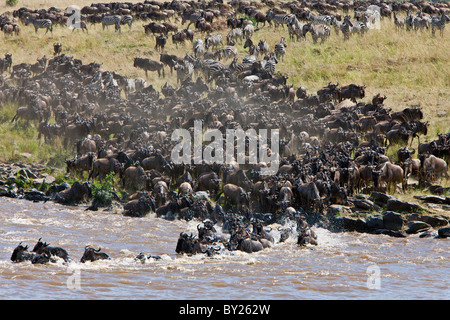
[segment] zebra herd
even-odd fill
[[[444,13],[440,14],[428,15],[424,15],[422,11],[418,11],[416,15],[411,14],[411,12],[407,11],[406,18],[400,17],[394,12],[394,22],[397,30],[401,30],[405,29],[408,31],[414,30],[415,32],[420,31],[428,30],[431,28],[432,35],[435,36],[436,29],[440,31],[440,36],[443,37],[445,27],[446,23],[450,22],[450,16]]]
[[[115,31],[121,32],[121,25],[127,24],[131,30],[133,20],[134,20],[132,15],[102,15],[101,22],[103,30],[107,27],[111,25],[115,25]],[[39,29],[46,29],[46,35],[48,31],[53,32],[53,22],[49,19],[35,19],[31,17],[27,17],[25,24],[27,27],[31,23],[35,29],[35,33],[37,33]],[[83,32],[88,30],[87,25],[85,21],[77,21],[73,20],[76,22],[69,25],[73,28],[73,31],[80,28]]]

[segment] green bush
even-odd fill
[[[91,186],[92,190],[92,194],[95,201],[96,200],[98,204],[103,205],[107,205],[111,204],[113,198],[113,194],[112,193],[114,190],[114,172],[110,172],[112,173],[106,175],[106,177],[101,181],[103,182],[97,181],[93,182]]]
[[[10,6],[14,6],[20,1],[18,0],[6,0],[6,4]]]

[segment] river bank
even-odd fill
[[[450,236],[449,222],[450,218],[450,197],[446,196],[449,188],[444,188],[438,185],[431,185],[422,191],[427,194],[413,196],[418,202],[408,202],[391,195],[375,191],[368,194],[358,194],[348,198],[346,205],[336,204],[330,204],[320,213],[306,213],[307,219],[310,225],[324,228],[332,232],[355,232],[387,235],[393,237],[406,237],[413,234],[419,234],[420,238],[432,237],[439,238],[445,238]],[[114,211],[124,214],[124,208],[130,200],[128,195],[125,191],[113,192],[108,202],[103,202],[92,195],[90,184],[80,181],[73,181],[66,175],[67,181],[62,181],[61,172],[54,168],[50,168],[37,164],[30,165],[20,162],[10,164],[0,163],[0,197],[16,198],[36,202],[42,202],[52,201],[89,210],[109,212]],[[291,216],[293,208],[289,207],[284,211],[273,214],[259,214],[255,212],[246,212],[230,211],[237,215],[262,218],[266,225],[286,222]],[[203,216],[204,219],[217,219],[217,206],[223,210],[219,205],[210,199],[207,194],[200,192],[193,196],[208,201],[210,205],[209,216]],[[89,187],[87,194],[82,194],[78,189],[71,193],[76,195],[72,203],[61,196],[69,193],[74,186],[85,185]],[[179,214],[170,210],[164,214],[157,216],[168,220],[183,219]]]

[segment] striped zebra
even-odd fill
[[[350,16],[345,16],[344,18],[344,22],[347,33],[348,31],[347,38],[348,40],[349,35],[356,33],[360,34],[362,36],[368,29],[366,25],[362,22],[361,22],[354,20],[350,20]],[[344,30],[342,30],[344,34],[344,40],[346,37],[346,33],[345,35]]]
[[[248,69],[248,65],[244,64],[245,63],[240,63],[238,62],[238,58],[235,57],[228,67],[228,68],[230,71],[235,73],[238,74],[242,72],[247,70]]]
[[[397,30],[401,30],[404,29],[405,25],[405,19],[397,16],[396,12],[394,12],[394,23],[396,27]]]
[[[260,40],[258,43],[259,53],[263,55],[265,55],[269,53],[270,49],[268,43],[264,40]]]
[[[232,41],[240,40],[241,43],[244,36],[243,31],[243,29],[239,28],[235,28],[231,30],[230,30],[226,38],[227,38],[227,43],[229,43]]]
[[[254,24],[250,23],[246,25],[243,30],[244,37],[247,39],[250,39],[253,35],[255,30],[253,25]]]
[[[306,17],[309,20],[314,24],[324,24],[331,25],[332,21],[332,17],[328,15],[317,16],[313,14],[309,11]]]
[[[272,76],[273,76],[275,72],[276,64],[279,62],[273,52],[271,54],[265,57],[263,61],[263,70],[264,70],[269,74]]]
[[[236,47],[227,45],[220,49],[216,52],[216,56],[217,56],[219,60],[223,58],[225,60],[227,60],[231,58],[235,58],[237,56],[238,52]]]
[[[450,19],[447,15],[443,13],[440,17],[438,16],[434,16],[431,21],[432,33],[433,37],[435,34],[435,30],[436,28],[439,29],[441,37],[443,37],[443,35],[446,23],[450,21]]]
[[[316,44],[318,39],[320,38],[322,43],[330,36],[331,30],[327,25],[321,24],[314,24],[310,23],[305,25],[306,33],[305,31],[305,35],[308,31],[311,32],[313,43]]]
[[[105,26],[114,25],[115,25],[115,31],[121,31],[120,23],[121,21],[121,16],[119,15],[108,15],[110,16],[103,15],[101,20],[102,26],[104,31],[105,30]]]
[[[76,29],[81,29],[84,33],[85,29],[88,34],[88,30],[86,22],[82,21],[80,21],[79,24],[76,23],[72,25],[73,29],[72,30],[73,33]]]
[[[295,35],[298,41],[300,37],[304,38],[303,28],[305,24],[300,22],[296,19],[294,20],[293,20],[288,24],[288,28],[289,36],[292,41]]]
[[[210,82],[212,78],[214,78],[218,75],[222,73],[227,68],[224,64],[219,61],[218,61],[211,59],[207,59],[203,60],[197,60],[195,65],[194,63],[194,67],[200,68],[205,77],[207,82]]]
[[[219,45],[223,45],[223,41],[222,34],[216,34],[214,35],[208,35],[205,39],[205,48],[208,49],[211,47],[216,50]]]
[[[280,42],[275,44],[274,52],[275,54],[275,56],[278,60],[281,56],[282,61],[284,60],[284,56],[286,52],[286,48],[287,46],[286,41],[284,37],[281,37],[281,38]]]
[[[204,55],[205,51],[205,46],[203,40],[199,39],[196,39],[193,44],[194,57],[197,58]]]
[[[131,29],[133,21],[133,17],[130,15],[125,15],[121,17],[120,23],[124,25],[126,24],[130,27],[128,28]]]
[[[26,26],[30,23],[34,24],[35,32],[36,34],[38,30],[40,28],[46,28],[46,33],[48,33],[48,31],[52,32],[53,31],[52,24],[51,20],[47,19],[35,19],[31,17],[28,17],[26,20],[25,24]]]
[[[276,30],[279,24],[283,27],[286,23],[286,25],[290,23],[297,17],[293,14],[275,14],[272,10],[268,10],[266,14],[266,18],[270,25],[272,25],[272,21]]]

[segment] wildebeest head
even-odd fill
[[[41,239],[43,238],[39,238],[38,242],[37,242],[32,251],[34,252],[38,252],[38,253],[42,252],[45,248],[49,246],[50,245],[45,242],[42,242]]]
[[[12,261],[18,261],[21,254],[29,249],[27,245],[25,246],[22,245],[22,242],[19,243],[19,244],[13,251],[11,258]]]

